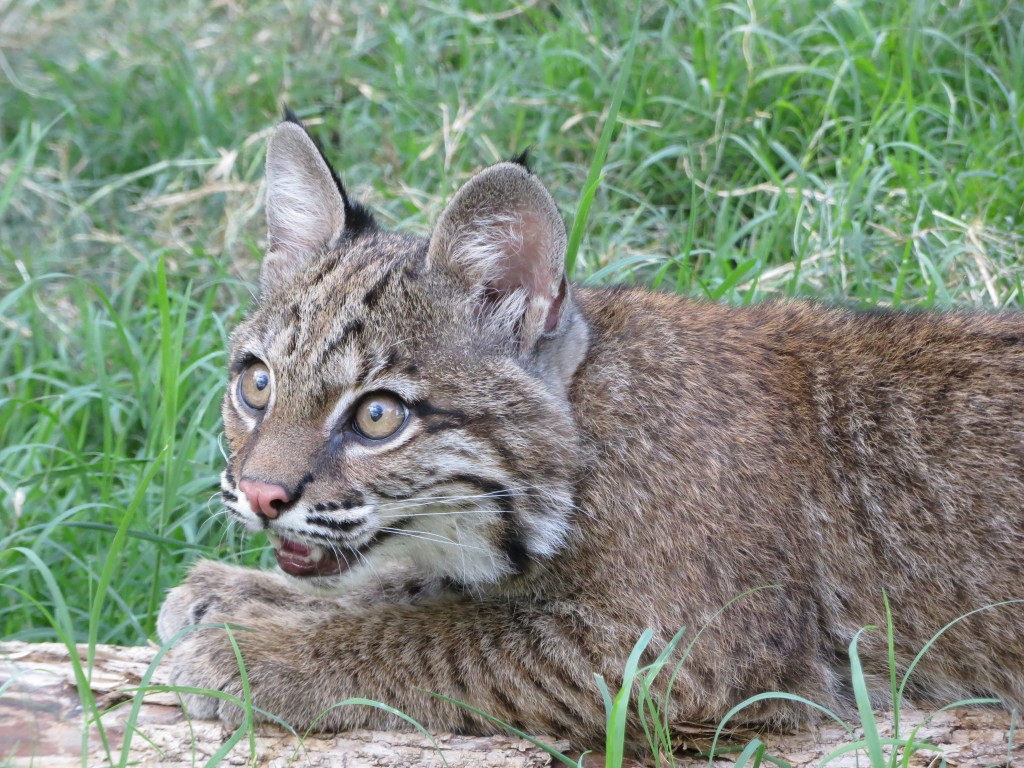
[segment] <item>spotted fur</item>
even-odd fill
[[[850,703],[846,648],[860,627],[884,624],[883,590],[893,606],[897,665],[904,670],[933,632],[973,608],[1024,597],[1024,318],[1018,313],[861,313],[797,302],[731,308],[637,290],[573,289],[562,272],[566,230],[548,193],[523,163],[500,163],[474,178],[454,196],[429,241],[385,232],[352,203],[301,126],[290,120],[276,130],[268,151],[268,252],[257,306],[232,335],[224,422],[231,453],[222,481],[223,503],[241,525],[326,551],[347,565],[340,573],[294,578],[202,562],[166,600],[158,626],[165,641],[199,620],[235,624],[255,704],[303,728],[392,727],[402,723],[380,709],[329,706],[352,695],[385,701],[433,729],[492,730],[492,725],[423,691],[453,696],[530,732],[553,732],[592,747],[604,731],[604,711],[592,674],[616,680],[636,639],[647,626],[655,630],[654,654],[681,627],[706,628],[679,672],[670,705],[671,722],[716,721],[738,701],[765,690],[786,690],[841,710]],[[917,665],[911,692],[924,700],[991,694],[1024,706],[1024,609],[1002,605],[953,626]],[[208,627],[187,633],[172,655],[176,682],[240,694],[240,676],[224,630]],[[352,427],[352,412],[369,392],[397,397],[408,411],[404,425],[388,439],[364,440]],[[271,400],[262,413],[246,407],[237,382],[254,360],[270,368]],[[861,640],[866,668],[879,693],[888,689],[884,638],[876,631]],[[288,501],[261,515],[238,485],[246,478],[282,488]],[[807,711],[776,700],[747,709],[743,718],[771,723],[800,721]],[[238,720],[240,709],[225,701],[189,696],[195,714]]]

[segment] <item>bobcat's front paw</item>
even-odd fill
[[[184,583],[170,591],[159,613],[157,627],[160,640],[165,643],[176,640],[170,658],[170,684],[177,686],[223,692],[241,699],[243,694],[240,667],[228,634],[230,630],[236,636],[246,631],[244,618],[233,620],[229,612],[242,615],[268,597],[279,599],[287,587],[277,576],[207,561],[197,565]],[[199,694],[181,692],[185,708],[190,716],[198,718],[218,718],[230,724],[241,723],[242,709],[232,701]],[[196,626],[202,623],[221,626]],[[237,626],[229,630],[224,624]]]
[[[414,605],[426,600],[442,600],[435,589],[405,569],[396,567],[376,574],[378,578],[337,595],[321,596],[302,591],[289,579],[277,574],[204,561],[197,564],[184,583],[169,592],[156,622],[161,642],[174,644],[169,657],[171,684],[229,694],[235,700],[181,692],[187,711],[196,718],[218,718],[230,724],[241,723],[243,690],[241,669],[245,670],[253,706],[285,718],[294,725],[317,723],[319,714],[348,694],[347,682],[332,686],[324,681],[323,654],[335,653],[341,659],[347,658],[341,648],[343,638],[319,644],[305,642],[307,628],[320,626],[320,631],[379,611],[384,604]],[[231,641],[234,640],[242,659],[241,665]],[[336,719],[321,721],[324,726],[341,721]],[[317,686],[306,685],[319,675]]]
[[[188,627],[202,623],[212,607],[220,607],[216,595],[199,595],[192,584],[186,582],[169,592],[160,610],[157,621],[157,630],[161,643],[168,643],[180,632]]]
[[[237,659],[224,629],[202,628],[186,635],[175,647],[171,658],[170,685],[229,694],[241,700],[243,696],[242,680]],[[212,695],[180,691],[183,707],[190,717],[202,719],[219,719],[230,725],[237,725],[242,721],[243,711],[239,705],[230,700],[218,698]]]

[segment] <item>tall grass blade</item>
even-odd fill
[[[146,492],[153,478],[160,467],[165,454],[161,452],[152,462],[149,468],[137,485],[133,499],[126,510],[110,544],[99,579],[89,615],[88,636],[88,664],[90,681],[95,657],[95,649],[100,628],[100,618],[114,574],[120,564],[120,557],[137,511],[145,498]]]
[[[9,155],[13,154],[14,149],[25,143],[25,149],[14,163],[0,192],[0,217],[3,215],[13,196],[18,184],[26,171],[34,162],[40,146],[53,127],[67,115],[67,109],[59,114],[40,130],[34,130],[37,126],[28,122],[22,122],[17,135],[7,150],[0,154],[0,164],[5,164]]]
[[[891,609],[886,590],[882,594],[885,613],[888,661],[893,718],[893,738],[900,738],[899,719],[902,702],[898,698],[899,690],[897,678],[894,631]],[[896,766],[897,756],[895,749],[890,757],[890,766]]]
[[[766,749],[766,745],[759,739],[756,738],[749,742],[737,757],[735,764],[735,768],[747,768],[747,764],[752,760],[753,762],[750,768],[759,768],[763,759]]]
[[[573,760],[553,747],[548,745],[529,734],[469,704],[447,696],[429,691],[424,691],[429,695],[442,701],[450,703],[474,714],[532,744],[563,764],[572,768],[580,768],[582,760],[578,761]],[[407,717],[400,713],[396,713],[403,717]]]
[[[51,618],[57,620],[52,624],[61,641],[67,649],[77,688],[84,712],[97,712],[97,706],[90,684],[91,668],[88,675],[79,658],[74,629],[67,603],[50,567],[33,551],[24,547],[15,547],[6,551],[19,554],[26,558],[37,571],[45,582],[53,600],[54,614]],[[102,723],[97,721],[97,730],[108,761],[112,758],[108,738]],[[89,720],[83,720],[82,751],[83,758],[88,754]]]
[[[717,745],[728,721],[737,714],[749,706],[758,702],[773,699],[779,699],[797,702],[823,713],[833,720],[849,734],[853,734],[854,730],[835,713],[823,706],[801,696],[784,692],[767,692],[750,697],[732,708],[721,720],[716,729],[709,752],[709,766],[713,765],[716,754]]]
[[[337,703],[320,713],[306,732],[307,736],[315,731],[317,723],[334,709],[350,706],[367,706],[382,710],[406,722],[425,736],[431,743],[442,763],[447,768],[449,766],[442,749],[431,732],[413,718],[397,709],[388,705],[374,700],[357,697],[353,697]]]
[[[1024,605],[1024,599],[1014,599],[994,603],[975,609],[951,621],[944,626],[925,644],[912,661],[904,675],[897,694],[902,699],[905,689],[914,670],[926,653],[943,634],[960,622],[976,614],[981,612],[1011,605]]]
[[[256,751],[253,708],[250,683],[244,661],[238,643],[230,626],[224,623],[223,628],[226,633],[234,654],[238,668],[242,689],[242,706],[244,714],[243,726],[248,731],[250,752],[250,762],[255,764],[256,756]]]
[[[608,725],[606,737],[606,768],[621,768],[624,757],[626,726],[632,691],[641,655],[653,638],[653,630],[647,628],[636,642],[626,663],[621,687],[613,699],[610,709],[606,711]]]
[[[634,56],[639,36],[639,22],[643,5],[638,3],[635,13],[629,43],[623,56],[612,99],[592,161],[586,182],[577,207],[568,241],[565,262],[566,275],[571,279],[574,273],[578,253],[593,199],[600,181],[605,162],[616,124],[623,96],[629,81]]]
[[[884,768],[886,761],[881,746],[881,741],[867,688],[867,684],[857,650],[857,645],[859,638],[865,631],[876,629],[875,627],[865,627],[858,631],[854,636],[849,646],[849,654],[852,683],[858,711],[864,733],[864,741],[872,768]]]

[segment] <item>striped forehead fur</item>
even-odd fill
[[[394,238],[378,235],[350,246],[345,253],[335,251],[319,257],[284,290],[275,291],[262,301],[260,310],[254,318],[262,321],[267,333],[287,337],[287,343],[279,345],[294,366],[310,367],[309,374],[317,374],[333,355],[359,342],[374,316],[384,319],[394,307],[387,304],[378,308],[383,295],[396,280],[396,275],[409,269],[416,254],[416,243],[406,238]],[[363,258],[366,252],[389,253],[390,258]]]

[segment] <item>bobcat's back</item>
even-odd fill
[[[905,666],[942,626],[971,610],[1024,595],[1024,317],[1019,313],[861,313],[804,303],[771,303],[740,309],[630,291],[600,290],[577,295],[593,339],[571,394],[579,423],[597,452],[595,470],[580,483],[580,506],[594,511],[604,525],[591,525],[573,555],[633,599],[646,601],[644,615],[660,617],[667,632],[677,625],[695,626],[745,590],[777,583],[775,610],[750,609],[758,618],[736,621],[747,630],[738,653],[781,662],[795,650],[829,662],[837,676],[846,672],[846,646],[860,627],[884,625],[883,590],[893,607],[899,663]],[[949,701],[951,693],[999,693],[1019,702],[1024,690],[1024,609],[1006,605],[954,626],[927,654],[915,674],[918,691]],[[872,670],[884,676],[885,660],[881,632],[863,639]],[[707,647],[709,658],[736,658],[727,633],[738,628],[725,615],[719,621],[724,647]],[[815,676],[798,668],[788,686]],[[741,601],[728,612],[746,611]]]

